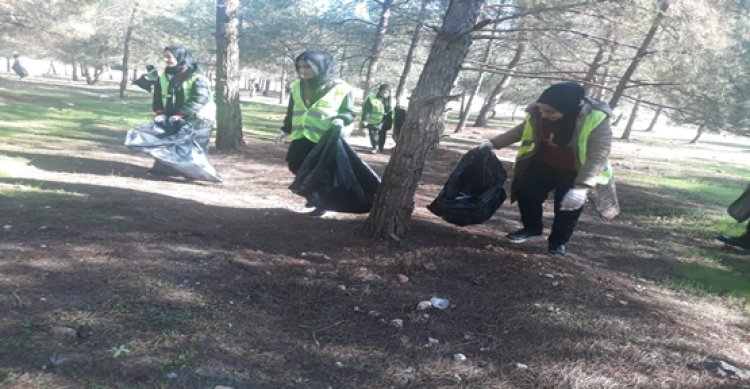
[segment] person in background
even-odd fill
[[[209,88],[209,83],[200,66],[194,62],[191,54],[186,48],[175,46],[169,46],[164,49],[163,54],[165,66],[164,72],[157,79],[154,85],[152,108],[155,115],[154,122],[171,132],[177,132],[186,123],[191,124],[194,134],[196,143],[207,153],[213,126],[215,119],[216,107]],[[157,160],[149,173],[157,175],[172,175],[171,169]]]
[[[23,79],[28,76],[28,71],[21,65],[20,60],[20,54],[16,52],[17,53],[13,53],[14,61],[14,62],[11,68],[21,79]]]
[[[387,84],[380,84],[377,94],[371,94],[366,97],[363,103],[361,124],[362,128],[367,128],[372,148],[371,151],[373,154],[382,153],[383,151],[386,139],[386,134],[389,128],[383,125],[385,117],[392,115],[391,87]]]
[[[289,170],[295,175],[307,156],[317,144],[324,133],[336,127],[342,128],[352,123],[356,115],[350,86],[335,75],[336,65],[334,58],[328,53],[320,51],[309,50],[300,54],[295,60],[295,65],[299,78],[292,83],[287,110],[280,133],[276,136],[274,143],[283,144],[287,137],[291,138],[286,157]],[[313,216],[322,216],[326,211],[318,207],[308,215]]]
[[[727,212],[740,223],[744,222],[750,218],[750,185],[744,191],[729,207]],[[745,233],[736,237],[732,237],[724,234],[720,234],[717,239],[729,245],[741,248],[750,251],[750,222],[747,223]]]
[[[536,102],[528,106],[525,121],[508,131],[482,143],[479,147],[500,149],[520,141],[521,145],[517,154],[511,188],[511,201],[518,201],[523,229],[506,235],[509,241],[519,243],[527,240],[541,238],[543,233],[542,206],[550,191],[554,191],[554,219],[548,239],[548,252],[561,257],[566,254],[566,244],[571,239],[587,195],[591,194],[596,208],[605,219],[611,219],[620,212],[616,196],[612,170],[608,160],[612,139],[610,124],[611,111],[606,103],[585,97],[583,86],[574,82],[565,82],[552,85],[545,90]]]

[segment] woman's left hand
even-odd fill
[[[572,211],[580,209],[584,205],[586,198],[588,189],[582,188],[580,189],[570,188],[561,201],[560,210],[565,211]]]

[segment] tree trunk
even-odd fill
[[[657,123],[659,117],[662,111],[662,107],[658,108],[649,126],[646,131],[648,132],[653,131]]]
[[[57,75],[57,71],[55,65],[54,66],[54,61],[50,61],[50,64],[47,71],[47,75],[52,75],[56,76]]]
[[[286,99],[286,74],[287,58],[288,57],[284,56],[282,66],[281,74],[281,78],[280,85],[281,83],[279,98],[279,104],[284,104],[284,103]]]
[[[72,64],[72,81],[79,81],[78,74],[78,67],[76,63],[74,61]]]
[[[83,77],[84,75],[86,82],[87,85],[92,85],[94,82],[92,77],[87,66],[81,64],[81,72]]]
[[[122,66],[122,75],[120,84],[119,89],[119,97],[123,99],[126,95],[126,92],[128,84],[128,76],[129,50],[130,43],[132,35],[133,25],[135,20],[136,12],[138,8],[138,2],[133,3],[133,8],[130,19],[128,23],[124,39],[123,53]]]
[[[387,31],[392,5],[394,0],[384,0],[381,4],[382,10],[381,17],[377,27],[375,39],[370,53],[367,72],[364,86],[362,99],[364,100],[369,93],[372,80],[376,73],[379,60],[385,35]]]
[[[518,65],[522,57],[526,47],[525,42],[520,42],[517,47],[513,57],[507,67],[510,73],[503,75],[501,80],[487,97],[475,121],[474,126],[477,127],[482,127],[486,126],[491,114],[498,103],[501,96],[505,89],[510,84],[512,77],[511,73]]]
[[[703,130],[705,126],[706,125],[702,124],[698,127],[696,135],[689,143],[690,144],[697,144],[702,134]]]
[[[402,95],[403,95],[406,84],[411,68],[416,49],[419,43],[421,30],[423,26],[422,20],[424,19],[426,8],[430,0],[422,0],[418,17],[418,21],[412,36],[411,43],[404,63],[404,67],[400,78],[396,92],[396,102],[398,103]]]
[[[217,129],[216,146],[218,150],[238,150],[244,145],[242,130],[242,121],[239,97],[239,80],[240,76],[239,55],[239,31],[238,27],[239,5],[239,0],[217,0],[216,11],[216,35],[217,57],[216,61]]]
[[[453,0],[450,5],[444,18],[443,25],[436,37],[408,107],[408,114],[397,145],[384,173],[382,182],[377,191],[372,209],[364,226],[365,232],[373,237],[390,237],[396,240],[407,231],[409,222],[414,208],[414,197],[428,151],[437,143],[440,129],[443,124],[441,117],[447,102],[452,98],[449,94],[472,42],[470,31],[474,26],[484,0]]]
[[[630,117],[627,124],[625,129],[621,137],[622,140],[629,140],[630,134],[631,134],[633,125],[636,119],[638,110],[640,105],[640,100],[636,100],[636,101],[631,112]]]
[[[619,123],[623,116],[623,114],[624,113],[620,112],[612,123],[612,127],[616,127]]]
[[[6,72],[10,73],[12,70],[11,59],[10,57],[6,57]]]
[[[480,89],[483,81],[484,75],[484,71],[479,71],[477,81],[473,88],[471,93],[468,98],[466,105],[460,113],[459,121],[453,133],[460,133],[464,129],[470,113],[473,101]],[[482,59],[482,63],[488,63],[493,49],[494,40],[490,39],[487,43]]]
[[[130,81],[135,81],[138,77],[137,73],[137,69],[135,68],[133,68],[132,73],[132,80]]]
[[[657,13],[647,34],[633,59],[623,75],[620,79],[616,87],[612,97],[609,102],[610,108],[614,109],[622,96],[623,95],[629,81],[643,58],[647,55],[649,47],[669,6],[669,0],[661,0],[658,7]]]

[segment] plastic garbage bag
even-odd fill
[[[490,149],[483,148],[475,148],[466,153],[458,163],[437,197],[427,208],[436,215],[441,217],[449,223],[461,226],[476,224],[480,224],[489,219],[505,200],[507,195],[503,187],[507,174],[501,163]]]
[[[156,83],[156,81],[154,80],[150,80],[147,75],[148,74],[143,74],[138,78],[131,83],[151,93],[153,88]]]
[[[318,143],[305,159],[289,189],[293,192],[306,198],[310,205],[330,211],[349,213],[368,213],[372,207],[374,196],[380,182],[380,178],[358,155],[341,136],[341,128],[335,127],[323,135]]]
[[[149,154],[161,165],[165,165],[175,172],[189,179],[217,182],[222,181],[221,177],[207,160],[206,151],[198,142],[196,133],[206,132],[204,130],[194,131],[192,124],[188,122],[178,128],[163,127],[151,122],[132,128],[127,132],[124,144],[133,150]]]
[[[19,62],[15,62],[12,66],[12,70],[21,78],[29,77],[28,76],[28,72],[25,67],[20,64]]]

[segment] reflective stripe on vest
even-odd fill
[[[215,121],[216,113],[216,106],[209,88],[209,102],[206,104],[196,113],[196,117],[209,120]],[[193,85],[200,76],[193,74],[185,80],[183,87],[184,98],[183,103],[188,102],[191,97],[192,89]],[[168,90],[169,81],[164,74],[159,77],[162,94],[162,106],[166,111],[167,103],[167,97],[166,93]]]
[[[594,129],[605,120],[607,116],[604,112],[597,110],[592,110],[586,117],[580,134],[578,138],[578,150],[577,155],[581,166],[585,164],[587,155],[588,138]],[[517,161],[534,151],[535,147],[533,131],[531,123],[531,116],[527,113],[525,120],[524,129],[522,134],[521,143],[516,159]],[[613,171],[608,160],[604,170],[598,179],[597,183],[602,185],[607,184],[613,175]]]
[[[383,103],[376,94],[372,94],[367,97],[370,101],[371,107],[372,105],[372,110],[368,116],[367,122],[371,124],[378,124],[382,122],[385,115],[385,108]]]
[[[316,143],[319,141],[323,133],[331,129],[331,120],[339,114],[339,109],[347,95],[350,93],[350,87],[344,83],[335,84],[325,95],[309,107],[305,106],[301,93],[301,88],[300,81],[297,80],[292,83],[292,97],[294,101],[293,107],[292,128],[291,139],[294,140],[304,138]]]

